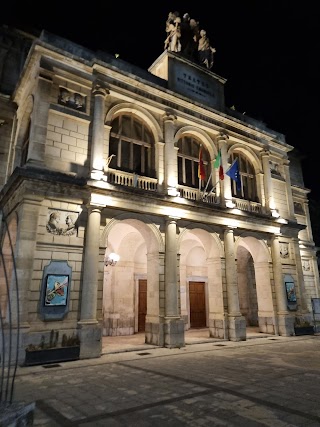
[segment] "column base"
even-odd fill
[[[150,322],[146,321],[145,326],[145,342],[148,344],[155,345],[160,347],[164,347],[164,324],[159,322],[155,323],[156,322]]]
[[[295,335],[294,330],[294,317],[283,314],[278,314],[278,332],[280,336],[286,336],[286,337]]]
[[[80,359],[85,359],[101,357],[102,349],[102,329],[101,325],[97,322],[89,322],[81,321],[77,323],[79,327],[80,349]]]
[[[184,322],[181,318],[173,317],[164,317],[164,347],[171,348],[180,348],[185,346],[184,331]]]
[[[246,339],[246,321],[244,317],[242,316],[228,316],[228,328],[229,340],[232,341],[245,341]]]
[[[209,329],[210,337],[222,339],[228,339],[228,323],[227,319],[225,315],[221,314],[222,315],[216,315],[213,317],[209,317]]]
[[[259,316],[258,319],[259,327],[259,331],[262,333],[264,333],[276,335],[277,331],[274,316]]]

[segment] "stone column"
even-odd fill
[[[231,184],[230,179],[225,173],[229,166],[227,160],[227,140],[229,139],[228,135],[224,133],[220,133],[217,139],[218,147],[221,151],[221,163],[223,167],[224,175],[224,180],[219,183],[221,200],[221,205],[224,207],[227,201],[232,201]],[[216,169],[216,182],[219,181],[219,169]]]
[[[85,238],[85,243],[83,265],[83,274],[81,294],[81,302],[80,321],[78,322],[80,329],[80,335],[81,345],[80,358],[87,358],[100,357],[102,348],[101,327],[98,323],[97,318],[98,273],[99,269],[99,252],[100,230],[101,208],[94,206],[88,206],[88,217]]]
[[[264,186],[265,202],[265,206],[267,211],[271,211],[275,209],[275,206],[273,196],[273,187],[272,183],[270,167],[269,162],[270,153],[268,150],[264,150],[261,154],[262,164],[263,168]]]
[[[156,168],[158,171],[158,191],[167,193],[167,187],[165,181],[166,170],[165,161],[165,143],[162,141],[158,141],[157,144],[157,149],[158,155],[156,156],[157,162]]]
[[[276,327],[280,336],[289,336],[293,334],[293,324],[290,320],[290,314],[287,307],[287,299],[282,268],[282,265],[280,257],[280,251],[279,238],[278,236],[274,236],[271,242],[271,248],[273,271],[274,285],[275,289],[277,308],[277,318]]]
[[[174,146],[175,123],[176,117],[172,114],[167,114],[164,118],[164,124],[165,154],[165,191],[170,195],[176,195],[174,194],[177,190],[178,180],[178,167],[177,154],[178,148]]]
[[[283,165],[285,176],[286,189],[287,197],[287,202],[288,206],[289,218],[294,221],[295,221],[294,208],[293,198],[291,184],[290,172],[289,165],[289,161],[288,161]]]
[[[92,93],[94,97],[94,110],[92,132],[91,157],[91,177],[95,179],[101,179],[102,177],[105,165],[104,162],[104,154],[103,150],[104,146],[104,130],[105,108],[105,97],[109,92],[98,84],[96,84],[93,89]]]
[[[178,262],[177,249],[177,223],[175,218],[168,218],[166,222],[165,247],[165,346],[170,348],[175,347],[179,348],[185,345],[184,342],[184,323],[180,315],[179,310],[178,287],[178,272],[177,266]]]
[[[297,286],[300,298],[300,300],[301,310],[306,313],[308,312],[308,308],[306,298],[306,292],[304,282],[303,268],[302,267],[301,257],[299,245],[299,239],[294,237],[293,239],[292,237],[292,242],[294,250],[295,262],[297,274]],[[311,302],[310,300],[310,304],[311,306]]]
[[[229,339],[233,341],[246,340],[246,323],[245,318],[241,315],[239,303],[239,298],[237,280],[237,274],[234,249],[234,234],[232,228],[227,228],[224,232],[225,259],[226,261],[226,279],[227,291],[228,307]]]

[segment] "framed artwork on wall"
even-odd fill
[[[64,275],[48,274],[46,279],[45,302],[45,306],[66,306],[67,304],[69,285],[69,275]]]
[[[288,302],[295,302],[297,301],[294,287],[294,283],[292,282],[285,282],[285,285],[287,297]]]
[[[47,321],[56,320],[62,320],[67,314],[69,310],[69,306],[72,288],[72,268],[69,266],[67,261],[59,260],[52,260],[48,265],[44,267],[39,304],[39,312],[42,318]]]

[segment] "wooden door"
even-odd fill
[[[190,328],[199,328],[206,327],[206,318],[205,295],[205,287],[204,289],[205,283],[203,282],[189,282],[189,290],[190,312]]]
[[[144,332],[145,330],[145,321],[147,310],[147,280],[139,280],[139,288],[138,309],[138,332]]]

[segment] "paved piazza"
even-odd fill
[[[313,336],[256,338],[237,343],[227,341],[188,345],[182,349],[146,348],[142,350],[103,355],[101,359],[95,359],[57,364],[52,366],[19,367],[15,383],[15,401],[36,402],[34,426],[106,426],[110,427],[131,426],[143,427],[216,426],[257,427],[320,426],[320,335]]]

